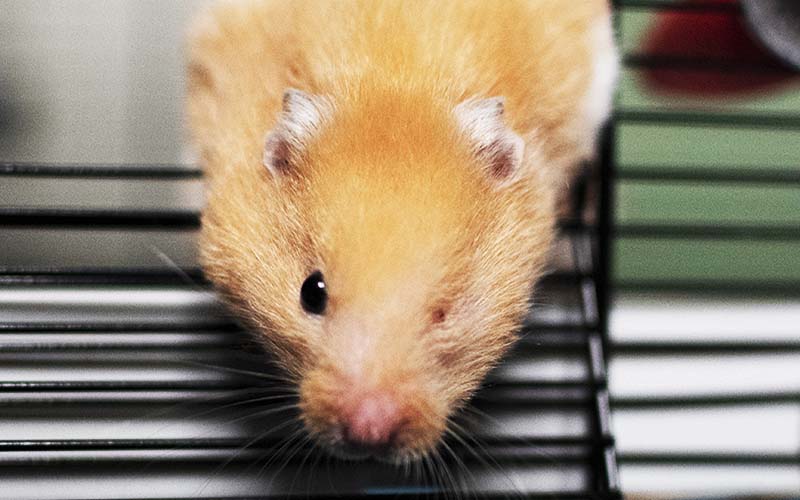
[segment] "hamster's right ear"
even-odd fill
[[[455,116],[460,127],[470,140],[474,154],[484,166],[487,174],[499,187],[516,179],[523,158],[524,148],[524,140],[505,125],[503,118],[505,101],[503,97],[492,97],[490,98],[474,98],[468,99],[455,107]]]
[[[290,88],[286,90],[283,96],[282,111],[277,123],[272,131],[267,134],[263,154],[263,163],[273,176],[283,175],[290,171],[293,165],[303,154],[310,140],[315,136],[332,113],[332,105],[329,99],[322,96],[312,95],[299,90]]]

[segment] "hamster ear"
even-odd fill
[[[469,138],[473,146],[473,152],[484,165],[489,176],[497,182],[503,183],[514,178],[522,162],[524,147],[523,139],[506,126],[503,120],[504,106],[504,97],[493,97],[484,99],[472,98],[457,105],[454,111],[458,123],[462,130]]]
[[[290,88],[283,93],[282,112],[274,129],[267,134],[263,155],[263,163],[273,176],[277,176],[288,172],[292,167],[293,162],[302,156],[309,141],[319,130],[332,111],[332,105],[328,99],[321,96],[311,95],[299,90]]]

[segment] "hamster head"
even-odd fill
[[[318,96],[291,89],[284,95],[282,115],[267,136],[259,162],[252,153],[233,159],[225,174],[214,178],[203,220],[202,257],[207,274],[270,348],[298,384],[301,419],[311,436],[335,453],[348,456],[371,455],[394,463],[417,458],[432,450],[445,433],[449,418],[466,402],[513,341],[522,315],[526,312],[531,284],[543,264],[552,232],[552,196],[537,178],[537,153],[504,125],[502,98],[472,98],[453,105],[430,96],[396,91],[353,92],[343,96]]]

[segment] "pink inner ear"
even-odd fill
[[[489,169],[489,173],[498,180],[504,180],[512,176],[516,167],[516,156],[513,145],[508,143],[502,139],[499,139],[490,144],[482,147],[478,151],[479,156],[486,159]]]
[[[478,149],[478,154],[486,163],[489,175],[497,181],[506,181],[514,177],[521,165],[525,146],[523,139],[519,136],[510,130],[504,129],[497,134],[499,135],[488,144]]]
[[[290,163],[291,149],[287,140],[278,132],[271,132],[268,136],[265,142],[264,158],[263,160],[264,164],[270,171],[274,175],[284,174],[290,169]]]

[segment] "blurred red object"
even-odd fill
[[[734,97],[760,93],[800,81],[797,75],[765,48],[750,31],[737,6],[738,0],[683,0],[684,4],[707,4],[720,5],[724,8],[707,10],[670,10],[659,14],[654,24],[645,36],[642,53],[634,57],[644,69],[642,73],[645,86],[652,91],[664,94],[677,94],[701,97]]]

